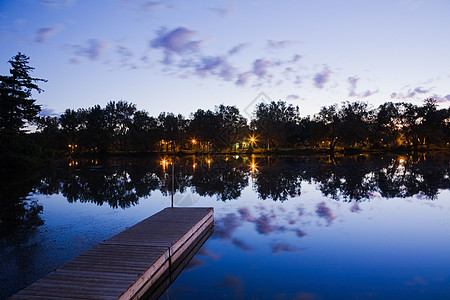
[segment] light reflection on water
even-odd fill
[[[215,231],[199,252],[161,299],[234,299],[347,299],[428,298],[445,299],[450,297],[450,242],[448,238],[450,205],[447,157],[405,157],[389,156],[375,157],[358,156],[349,158],[309,157],[304,158],[231,157],[161,158],[175,161],[174,206],[213,206],[215,210]],[[76,168],[63,168],[44,175],[33,188],[32,199],[42,206],[43,225],[17,231],[15,235],[2,238],[1,262],[6,266],[1,270],[3,298],[32,282],[90,247],[170,205],[172,165],[160,164],[160,158],[147,160],[116,160],[107,164],[79,162]]]

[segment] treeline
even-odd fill
[[[426,99],[421,107],[405,102],[395,103],[389,102],[371,110],[366,102],[346,102],[322,108],[318,114],[301,118],[299,108],[282,101],[257,104],[251,121],[243,117],[235,106],[218,105],[214,111],[198,109],[186,119],[183,115],[163,112],[155,118],[145,111],[137,109],[136,105],[122,101],[111,101],[103,108],[98,105],[87,109],[67,110],[58,117],[41,117],[36,120],[38,131],[33,135],[42,145],[56,151],[69,153],[144,152],[199,152],[206,153],[225,152],[312,149],[333,151],[355,149],[363,150],[376,149],[415,149],[448,148],[450,140],[450,109],[438,109],[435,99]]]
[[[404,102],[396,103],[388,102],[372,110],[365,102],[346,102],[324,107],[314,116],[300,117],[300,109],[281,100],[257,104],[251,120],[244,118],[235,106],[218,105],[214,111],[199,109],[186,118],[182,115],[164,112],[155,117],[125,101],[111,101],[104,108],[98,105],[88,108],[68,109],[58,117],[38,117],[41,107],[31,98],[32,91],[43,92],[36,83],[47,80],[32,77],[31,72],[35,69],[28,65],[30,58],[20,52],[9,61],[11,65],[10,76],[0,75],[0,156],[5,163],[16,159],[24,163],[26,157],[31,162],[55,155],[79,153],[134,152],[178,152],[183,151],[195,153],[252,152],[307,149],[332,151],[355,149],[361,150],[409,148],[413,149],[448,148],[450,141],[450,109],[439,109],[434,99],[425,99],[422,107]],[[29,122],[37,126],[37,131],[27,134],[26,126]]]

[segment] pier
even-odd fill
[[[196,252],[212,233],[214,224],[213,208],[175,208],[171,207],[163,210],[116,235],[93,247],[14,295],[9,299],[157,299],[175,279]]]

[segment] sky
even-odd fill
[[[32,75],[49,81],[38,85],[46,92],[32,95],[42,107],[41,115],[59,115],[67,109],[87,108],[98,104],[103,107],[110,101],[122,100],[136,104],[137,108],[155,116],[162,112],[180,113],[187,117],[198,109],[213,109],[220,104],[237,106],[244,117],[250,118],[257,103],[282,100],[299,107],[301,116],[314,115],[323,107],[346,101],[365,101],[374,109],[385,102],[409,102],[421,106],[425,98],[434,97],[442,109],[450,106],[450,0],[315,0],[283,0],[279,1],[233,0],[190,1],[168,0],[0,0],[0,74],[7,75],[11,66],[6,62],[20,51],[30,57],[30,63],[35,69]]]

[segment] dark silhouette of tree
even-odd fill
[[[443,145],[445,141],[445,133],[446,121],[450,116],[447,109],[437,110],[437,102],[434,98],[429,98],[424,100],[424,105],[419,108],[419,117],[416,123],[418,135],[418,143],[424,146],[430,144],[439,145]]]
[[[366,146],[366,143],[369,136],[369,117],[368,104],[364,102],[345,102],[342,106],[339,111],[340,127],[339,134],[340,140],[344,147],[349,147],[353,148],[357,147]]]
[[[234,146],[239,143],[248,138],[247,120],[240,114],[239,109],[235,106],[229,106],[219,105],[215,110],[215,115],[217,116],[219,124],[218,138],[222,145],[218,146],[221,148],[228,148],[233,150]]]
[[[161,145],[163,151],[175,151],[180,150],[186,139],[186,120],[181,114],[175,115],[172,113],[167,113],[163,112],[158,117],[158,126],[160,134],[160,138],[164,141],[165,145]]]
[[[190,137],[196,139],[199,144],[200,149],[198,150],[207,152],[210,151],[212,146],[217,147],[218,142],[217,138],[221,128],[221,123],[219,117],[215,113],[210,110],[205,111],[199,108],[192,116],[188,129]]]
[[[86,150],[90,151],[104,153],[110,149],[113,142],[113,135],[112,128],[108,127],[108,123],[106,119],[105,112],[99,105],[95,105],[95,106],[86,110],[81,110],[80,115],[82,122],[80,133],[81,139],[81,143]]]
[[[267,104],[265,103],[259,103],[256,107],[254,114],[255,118],[251,123],[251,127],[255,129],[259,138],[264,140],[267,146],[266,150],[270,150],[270,145],[277,147],[285,145],[293,129],[300,120],[299,113],[299,108],[280,100],[277,102],[273,101]]]
[[[61,129],[62,136],[64,141],[64,145],[70,148],[74,145],[79,145],[80,148],[76,150],[83,151],[82,147],[84,146],[81,142],[81,135],[80,133],[83,128],[83,125],[86,125],[85,120],[86,114],[84,110],[80,109],[76,110],[67,109],[64,113],[59,116],[59,122]]]
[[[370,144],[377,148],[390,147],[397,146],[399,142],[401,135],[401,131],[399,125],[400,120],[398,108],[397,107],[398,105],[391,102],[387,102],[379,106],[377,110],[374,113],[375,117],[371,125],[371,133],[369,137]]]
[[[326,142],[329,148],[330,152],[334,152],[338,140],[341,127],[341,121],[338,114],[338,109],[337,104],[326,107],[322,107],[318,114],[314,116],[317,123],[317,133],[316,131],[317,136],[322,138],[322,141]]]
[[[19,52],[7,62],[11,64],[10,76],[0,76],[0,132],[3,134],[18,134],[23,128],[26,122],[30,122],[34,120],[40,111],[40,106],[35,104],[36,100],[31,98],[33,89],[39,93],[44,91],[38,87],[37,82],[41,81],[46,82],[47,80],[31,77],[30,73],[35,69],[29,65],[29,57]]]
[[[60,133],[59,124],[58,118],[56,117],[44,116],[46,117],[38,117],[35,122],[39,131],[36,135],[41,143],[43,142],[47,149],[54,150],[63,149],[64,144],[60,137]]]
[[[104,114],[106,123],[107,132],[112,135],[113,149],[118,150],[127,151],[127,134],[133,122],[134,115],[137,110],[135,104],[130,104],[124,101],[120,101],[116,103],[115,101],[110,101],[106,106],[104,110]]]
[[[153,117],[149,116],[148,112],[144,111],[136,111],[134,114],[133,121],[129,129],[130,148],[136,151],[151,151],[155,149],[155,145],[159,142],[158,137],[158,124],[157,120]]]

